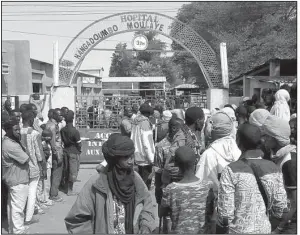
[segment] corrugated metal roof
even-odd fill
[[[166,82],[166,77],[103,77],[102,80],[102,82]]]

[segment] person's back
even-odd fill
[[[229,228],[229,233],[246,233],[250,234],[263,233],[271,233],[271,224],[269,219],[269,215],[281,219],[287,210],[287,201],[286,194],[283,183],[283,178],[278,167],[273,163],[267,160],[263,159],[263,152],[257,148],[260,143],[260,139],[261,135],[258,127],[248,124],[242,124],[238,131],[238,144],[243,153],[238,161],[231,163],[223,170],[220,178],[218,200],[218,222],[217,233],[218,227]]]
[[[229,233],[271,233],[271,226],[263,197],[259,189],[256,179],[250,166],[241,160],[230,164],[223,170],[220,181],[218,207],[219,221],[224,221],[225,218],[229,218]],[[255,168],[264,187],[267,196],[269,200],[268,205],[272,209],[273,215],[278,218],[281,218],[283,212],[286,207],[286,195],[284,189],[281,175],[276,165],[267,160],[261,159],[248,159]]]
[[[172,224],[169,233],[184,234],[189,233],[200,234],[209,233],[208,229],[209,227],[207,223],[213,212],[213,200],[214,198],[212,188],[212,183],[201,180],[195,176],[194,171],[196,156],[194,152],[191,148],[184,146],[177,149],[175,158],[183,173],[183,178],[178,182],[174,182],[168,185],[163,191],[162,207],[160,216],[170,216]]]

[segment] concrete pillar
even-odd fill
[[[82,77],[79,77],[78,75],[77,79],[76,83],[78,84],[76,84],[77,86],[76,90],[77,88],[77,95],[80,96],[81,94],[82,81]]]
[[[210,110],[214,108],[223,108],[225,104],[228,104],[229,102],[229,90],[227,89],[220,89],[210,88],[206,90],[207,94],[207,108]]]
[[[51,107],[52,109],[64,107],[64,106],[75,112],[76,109],[75,104],[75,88],[73,87],[54,87],[52,92],[51,95]]]

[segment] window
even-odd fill
[[[42,93],[42,84],[40,83],[33,83],[33,93]]]

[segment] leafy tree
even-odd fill
[[[127,45],[126,43],[118,43],[116,47],[116,51],[113,53],[111,65],[109,73],[110,78],[111,77],[126,77],[131,76],[130,66],[133,58],[132,52],[126,51]]]
[[[192,3],[183,5],[177,15],[177,19],[189,25],[211,45],[219,59],[219,45],[222,41],[227,43],[227,49],[229,73],[231,79],[258,66],[273,58],[291,59],[296,57],[296,2],[194,2]],[[204,80],[201,72],[195,60],[185,52],[174,53],[173,60],[184,69],[184,77],[195,77],[199,83]],[[182,49],[179,44],[173,43],[171,48],[179,50]],[[176,33],[176,25],[174,24],[171,32]]]

